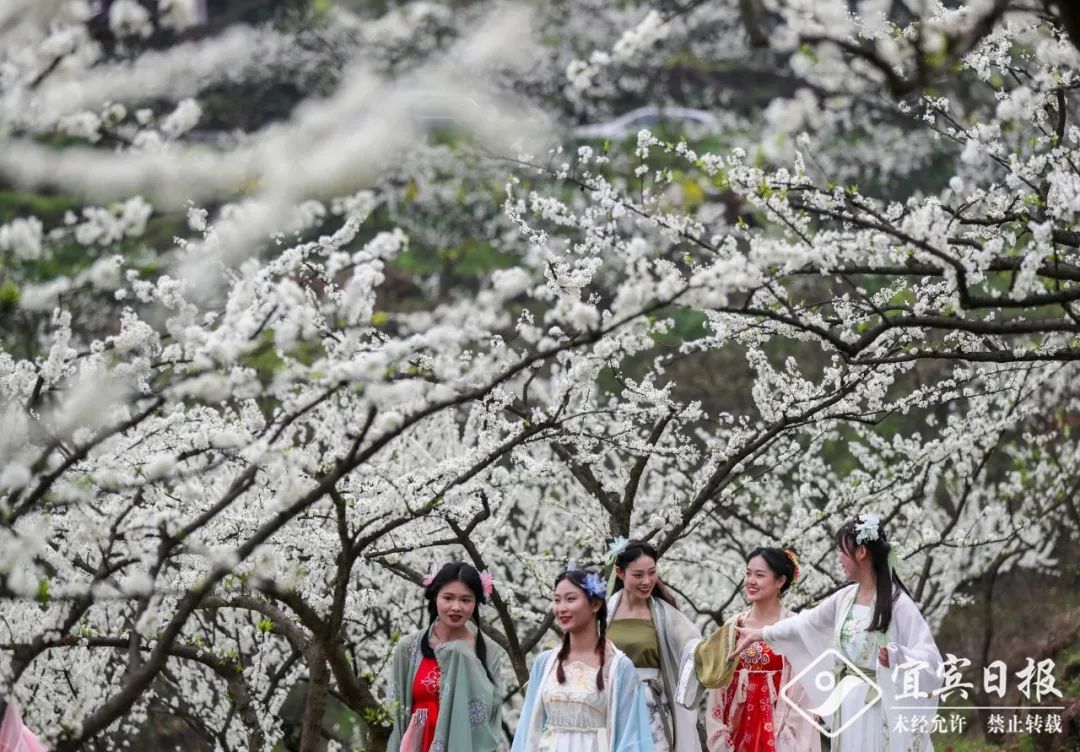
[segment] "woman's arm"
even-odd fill
[[[778,652],[783,653],[788,646],[802,635],[808,633],[827,633],[832,631],[835,624],[837,604],[854,584],[831,595],[815,606],[796,615],[761,629],[755,629],[739,627],[736,629],[737,639],[736,647],[729,657],[733,659],[753,642],[764,640]]]

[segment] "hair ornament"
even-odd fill
[[[617,557],[629,547],[630,541],[626,537],[618,536],[613,539],[610,547],[605,555],[605,562],[610,565],[614,563]]]
[[[606,598],[606,589],[603,580],[595,573],[590,572],[585,578],[583,584],[583,588],[590,597],[602,600]]]
[[[899,562],[896,550],[894,547],[890,546],[887,562],[891,573],[899,576],[898,568],[899,566]]]
[[[855,535],[855,540],[857,544],[863,544],[881,539],[880,526],[880,519],[877,514],[867,513],[856,516]]]
[[[610,569],[606,586],[608,590],[613,590],[616,576],[616,563],[617,557],[625,551],[630,545],[630,541],[626,537],[620,536],[616,536],[612,541],[611,545],[604,557],[604,562]]]
[[[441,568],[437,562],[432,562],[427,573],[423,577],[421,581],[424,587],[429,587],[432,583]]]
[[[784,549],[784,553],[791,562],[794,568],[794,572],[791,583],[791,587],[797,582],[800,577],[801,571],[798,559],[794,551],[788,549]]]
[[[494,576],[486,569],[480,573],[480,579],[483,593],[485,597],[490,597],[494,588]]]

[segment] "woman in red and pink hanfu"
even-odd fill
[[[695,673],[702,686],[709,688],[706,719],[707,745],[709,752],[820,752],[820,735],[812,725],[780,697],[781,688],[793,678],[790,663],[763,641],[754,642],[740,653],[737,662],[728,658],[735,646],[735,626],[761,628],[793,615],[781,605],[780,597],[798,578],[798,565],[794,553],[783,549],[758,547],[748,557],[744,586],[750,609],[734,616],[697,649],[695,655]],[[805,696],[796,684],[787,694],[804,706]]]

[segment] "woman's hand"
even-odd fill
[[[762,630],[742,627],[736,627],[736,635],[737,643],[732,653],[728,656],[728,660],[737,660],[739,654],[753,643],[762,640]]]
[[[887,648],[883,647],[879,651],[879,661],[883,667],[888,668],[890,667],[890,665]]]

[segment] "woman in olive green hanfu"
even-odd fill
[[[702,752],[696,724],[696,711],[675,703],[680,692],[680,679],[686,666],[692,666],[695,647],[702,641],[701,632],[693,622],[676,608],[673,597],[668,593],[657,573],[658,551],[645,541],[618,538],[608,553],[616,574],[615,592],[608,600],[608,638],[632,660],[643,685],[654,749],[658,752]]]
[[[499,674],[507,655],[498,645],[485,640],[480,630],[479,605],[485,602],[493,587],[492,576],[463,563],[450,563],[424,577],[425,591],[431,623],[428,628],[403,638],[395,648],[391,675],[392,731],[388,747],[389,752],[494,752],[501,745],[501,707],[504,693]]]

